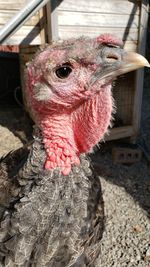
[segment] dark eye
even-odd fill
[[[57,77],[61,79],[64,79],[68,77],[72,71],[72,67],[69,65],[63,65],[59,67],[58,67],[55,71]]]

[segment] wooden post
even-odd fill
[[[43,43],[47,42],[47,29],[46,24],[47,26],[46,15],[45,17],[46,13],[46,9],[44,6],[43,8],[39,10],[39,16],[40,30],[41,44],[45,44]]]
[[[53,41],[58,40],[59,36],[58,38],[58,20],[57,5],[57,0],[53,0],[52,2],[51,0],[51,32],[52,30],[51,35]]]
[[[52,24],[51,19],[51,2],[50,0],[46,6],[46,10],[47,24],[47,41],[49,44],[52,40],[52,29],[51,22]]]
[[[141,69],[136,72],[136,79],[135,86],[136,90],[134,99],[133,116],[133,120],[134,134],[131,139],[132,142],[135,143],[139,132],[141,119],[141,113],[142,101],[143,89],[144,73],[144,69]],[[141,11],[139,20],[139,39],[138,52],[143,55],[145,55],[146,43],[147,27],[148,21],[149,1],[147,0],[142,0],[141,3]]]

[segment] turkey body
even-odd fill
[[[1,224],[0,235],[0,266],[31,267],[31,266],[40,267],[44,266],[53,267],[75,267],[94,266],[94,260],[99,252],[99,240],[101,239],[104,226],[104,211],[102,195],[99,178],[92,174],[89,161],[83,154],[80,158],[81,162],[80,166],[74,166],[68,176],[64,176],[58,169],[52,170],[44,170],[43,165],[46,157],[41,138],[40,132],[37,128],[33,143],[28,147],[22,148],[14,152],[9,154],[1,160],[0,173],[0,220]]]

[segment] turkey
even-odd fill
[[[104,207],[99,177],[93,172],[87,154],[92,152],[94,147],[104,136],[111,124],[111,120],[114,109],[114,104],[111,89],[112,81],[119,75],[149,64],[145,58],[135,53],[125,52],[122,48],[122,42],[117,38],[108,34],[104,34],[92,39],[84,37],[56,42],[41,49],[27,66],[26,75],[26,97],[28,108],[35,123],[33,134],[33,140],[27,145],[3,157],[0,163],[0,266],[15,267],[78,267],[95,266],[94,262],[100,252],[100,242],[104,227]]]

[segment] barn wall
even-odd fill
[[[139,22],[140,8],[141,4],[140,1],[135,0],[131,1],[123,0],[91,0],[87,1],[83,0],[80,0],[80,4],[77,4],[77,1],[73,0],[58,0],[57,3],[58,33],[58,37],[65,39],[71,37],[75,37],[85,35],[94,37],[101,33],[105,33],[108,32],[116,35],[123,39],[125,43],[125,48],[128,50],[136,50],[138,41]]]
[[[17,44],[24,44],[22,45],[29,44],[39,44],[43,43],[45,38],[44,35],[43,30],[45,26],[46,22],[45,20],[45,16],[43,16],[44,10],[45,9],[41,9],[40,11],[35,14],[32,18],[25,23],[25,25],[20,28],[6,43],[7,44],[13,45]],[[29,2],[31,1],[29,0],[16,0],[18,1],[10,0],[1,0],[0,3],[0,28],[6,24],[23,6]]]

